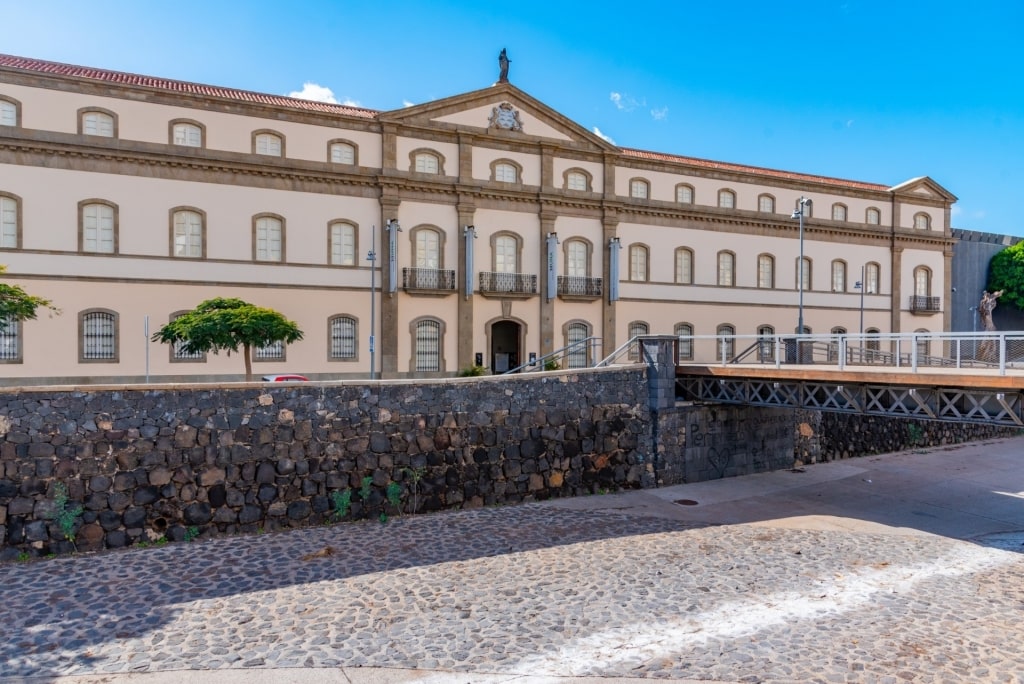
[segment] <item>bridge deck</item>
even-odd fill
[[[881,366],[875,367],[855,366],[840,370],[836,366],[816,365],[785,365],[780,368],[767,364],[749,364],[708,365],[704,364],[682,364],[677,366],[676,377],[698,376],[728,378],[861,384],[926,387],[950,387],[980,390],[1024,390],[1024,369],[1011,368],[1002,376],[997,369],[923,368],[916,372],[903,368]]]

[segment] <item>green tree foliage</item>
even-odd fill
[[[41,297],[30,295],[19,286],[4,283],[0,283],[0,331],[4,330],[7,322],[18,322],[36,319],[38,308],[46,308],[55,313],[61,313],[49,300]],[[0,265],[0,273],[6,272],[6,266]]]
[[[246,381],[252,381],[251,348],[261,348],[277,342],[289,343],[302,339],[303,333],[294,322],[287,319],[280,313],[271,309],[259,307],[237,298],[214,298],[200,303],[195,309],[182,315],[165,325],[152,336],[152,340],[172,344],[182,342],[182,350],[188,354],[225,351],[229,354],[242,348],[245,368]]]
[[[989,265],[988,282],[986,289],[991,293],[1003,289],[1003,294],[1000,300],[1000,304],[1007,303],[1019,309],[1024,309],[1024,242],[1020,242],[1006,248],[992,257]]]

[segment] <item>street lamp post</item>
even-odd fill
[[[808,207],[812,205],[812,200],[808,198],[801,196],[798,202],[798,207],[793,213],[791,217],[799,219],[799,250],[798,273],[798,285],[799,295],[797,336],[804,334],[803,309],[804,281],[804,218]]]

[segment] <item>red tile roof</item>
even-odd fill
[[[139,87],[146,87],[192,95],[204,96],[278,106],[317,112],[339,114],[364,118],[376,118],[378,111],[339,104],[332,104],[281,96],[140,75],[0,54],[0,69],[12,69],[74,77]]]
[[[834,186],[885,191],[890,190],[889,186],[879,184],[784,171],[754,166],[749,166],[676,155],[626,148],[620,148],[621,152],[626,156],[649,160],[674,162],[711,169],[743,172],[794,180],[816,182]]]

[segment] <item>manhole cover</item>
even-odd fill
[[[698,505],[698,501],[687,499],[681,499],[673,502],[676,504],[687,506],[691,506]]]
[[[976,538],[973,541],[988,547],[1024,553],[1024,531],[996,533]]]

